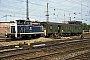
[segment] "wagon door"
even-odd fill
[[[60,33],[60,30],[61,26],[59,24],[58,26],[58,33]]]

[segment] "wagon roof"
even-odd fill
[[[42,22],[40,23],[52,24],[56,24],[61,25],[62,23],[50,22]]]
[[[70,25],[79,26],[81,25],[73,24],[67,24],[61,23],[49,22],[42,22],[40,23],[50,24],[61,25]]]

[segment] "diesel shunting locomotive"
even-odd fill
[[[15,23],[11,23],[10,26],[10,32],[8,33],[6,33],[6,37],[9,38],[15,39],[16,38],[20,39],[21,38],[28,38],[36,36],[40,37],[38,36],[40,36],[44,33],[43,30],[43,26],[42,26],[39,24],[32,24],[32,22],[28,20],[16,20],[16,22]]]

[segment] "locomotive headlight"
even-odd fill
[[[4,34],[7,35],[7,34],[8,33]]]
[[[6,36],[5,36],[6,38],[8,37]]]
[[[6,39],[7,37],[7,32],[5,35]]]

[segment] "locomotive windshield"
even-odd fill
[[[32,25],[32,22],[30,21],[26,21],[26,25]]]
[[[24,25],[25,24],[25,20],[16,20],[18,26],[19,25]]]

